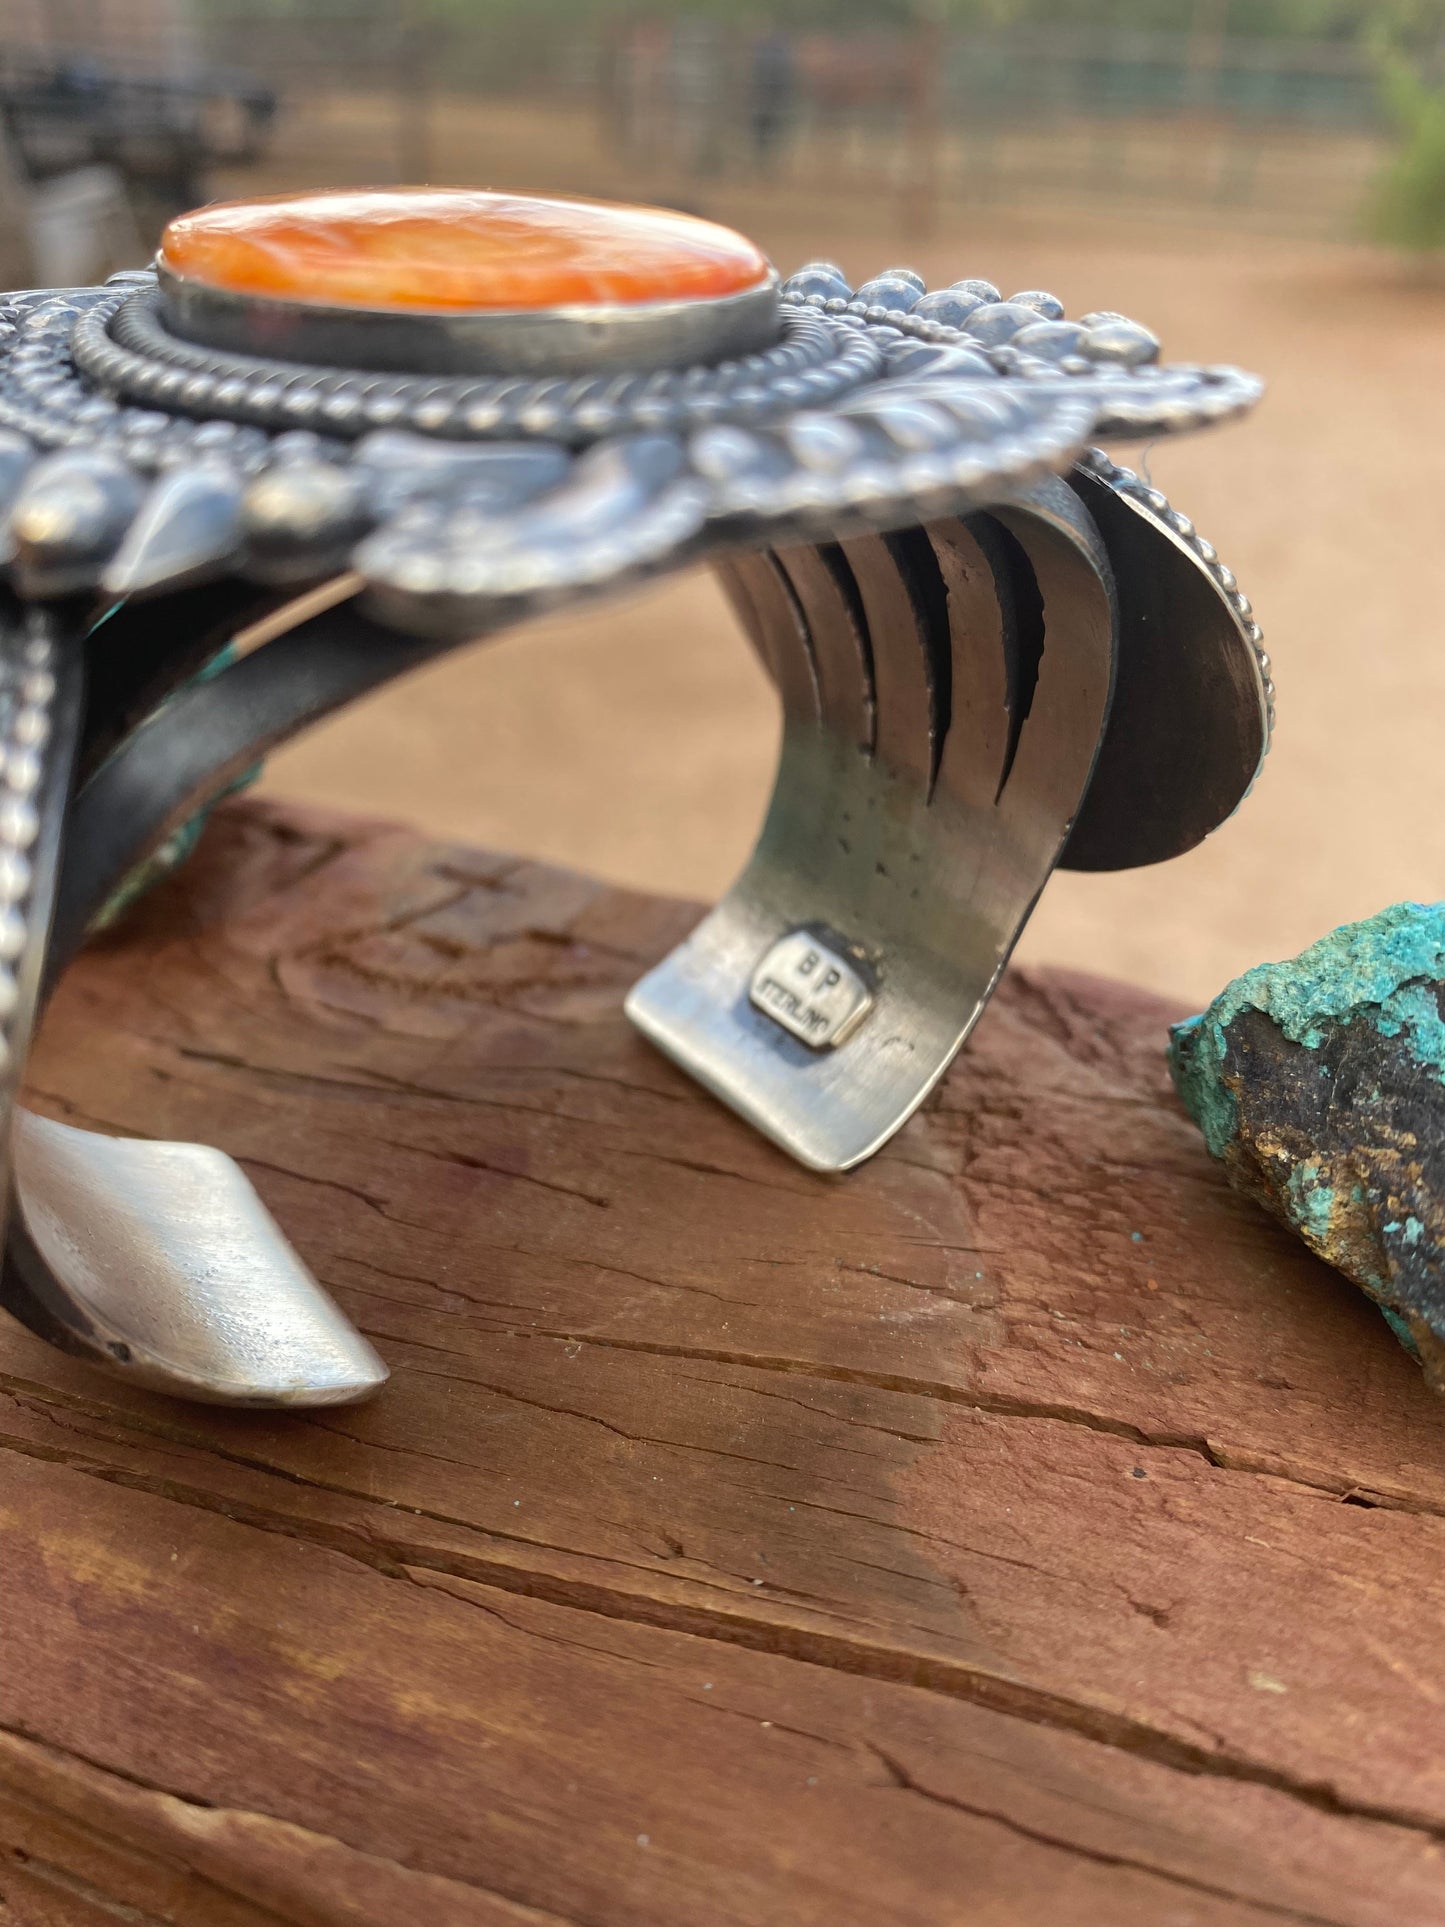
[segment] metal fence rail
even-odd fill
[[[954,204],[1052,202],[1179,212],[1316,235],[1351,232],[1388,139],[1370,57],[1355,44],[1084,30],[781,35],[729,17],[618,17],[604,30],[543,33],[525,13],[428,23],[420,8],[343,1],[300,17],[211,4],[189,35],[195,70],[241,75],[282,102],[267,155],[217,177],[225,189],[276,188],[292,181],[502,178],[687,200],[712,181],[741,181],[812,193],[901,197],[916,220]],[[138,49],[89,35],[80,53],[94,67],[135,75]],[[74,23],[100,0],[64,0],[52,18]]]
[[[1135,117],[1153,120],[1206,116],[1240,125],[1303,126],[1319,129],[1377,129],[1381,117],[1375,74],[1369,57],[1357,44],[1243,37],[1214,41],[1179,34],[1031,29],[955,36],[950,44],[949,91],[955,110],[995,118],[1022,111],[1106,119]]]

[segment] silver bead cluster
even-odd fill
[[[885,344],[890,376],[950,368],[959,375],[1022,382],[1055,389],[1068,384],[1091,391],[1098,435],[1159,435],[1232,418],[1257,400],[1259,385],[1233,368],[1159,363],[1160,343],[1151,331],[1117,311],[1097,311],[1069,321],[1059,298],[1043,290],[1026,290],[1004,298],[994,283],[973,277],[929,293],[919,275],[907,268],[887,268],[854,291],[836,264],[818,260],[784,281],[779,294],[785,307],[808,309],[868,333]]]
[[[1055,375],[1086,376],[1104,367],[1131,370],[1157,363],[1161,345],[1153,332],[1116,311],[1098,311],[1069,322],[1062,301],[1044,290],[1027,290],[1005,298],[993,283],[977,278],[964,279],[931,293],[913,270],[890,267],[854,291],[835,263],[814,261],[781,284],[783,303],[874,326],[887,326],[923,343],[964,346],[987,358],[995,372],[1029,379]]]

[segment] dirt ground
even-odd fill
[[[784,268],[826,252],[858,276],[905,259],[932,281],[982,273],[1006,286],[1049,286],[1075,311],[1118,307],[1156,326],[1174,357],[1234,361],[1266,374],[1271,390],[1253,421],[1152,451],[1150,472],[1220,548],[1257,606],[1280,683],[1280,726],[1269,768],[1245,809],[1199,851],[1166,867],[1111,877],[1056,877],[1025,938],[1023,954],[1133,979],[1195,1000],[1250,963],[1288,954],[1332,926],[1402,898],[1445,894],[1445,290],[1415,285],[1390,263],[1360,249],[1085,217],[952,210],[928,242],[903,242],[887,199],[776,197],[745,183],[670,195],[663,180],[649,191],[747,227]],[[266,788],[406,819],[433,831],[569,862],[632,884],[705,898],[723,889],[745,857],[765,805],[777,735],[773,698],[709,578],[695,573],[627,601],[536,626],[484,649],[462,653],[316,731],[272,760]],[[437,176],[612,192],[629,188],[576,138],[565,152],[495,132],[463,160],[451,153]]]

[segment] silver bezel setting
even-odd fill
[[[637,303],[580,303],[526,310],[456,310],[360,306],[236,293],[177,274],[161,258],[156,269],[164,318],[176,336],[207,348],[325,365],[433,375],[578,374],[592,371],[687,368],[760,352],[778,340],[779,278],[771,271],[755,286],[724,296]]]

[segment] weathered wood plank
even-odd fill
[[[879,1160],[840,1184],[802,1174],[675,1074],[622,1023],[619,993],[693,913],[391,830],[251,805],[224,814],[197,868],[73,972],[35,1061],[35,1102],[59,1117],[225,1144],[397,1371],[376,1405],[303,1419],[207,1412],[116,1389],[8,1326],[0,1331],[0,1528],[5,1534],[0,1724],[53,1761],[48,1781],[0,1747],[0,1785],[72,1844],[33,1892],[95,1892],[163,1919],[395,1920],[421,1907],[388,1882],[426,1878],[436,1919],[884,1921],[974,1921],[1445,1921],[1445,1785],[1436,1766],[1445,1432],[1413,1369],[1349,1291],[1226,1192],[1166,1089],[1161,1006],[1104,985],[1016,974],[936,1101]],[[167,1867],[205,1894],[177,1902]]]
[[[1332,1820],[1274,1791],[1188,1777],[1080,1739],[931,1693],[522,1598],[195,1509],[181,1488],[136,1492],[45,1463],[6,1461],[4,1649],[25,1659],[4,1685],[4,1723],[82,1764],[88,1818],[296,1919],[292,1881],[323,1920],[416,1918],[422,1901],[443,1920],[492,1922],[503,1901],[560,1920],[845,1923],[1023,1920],[1258,1927],[1270,1917],[1381,1921],[1417,1917],[1439,1897],[1434,1844],[1388,1829]],[[33,1756],[0,1754],[0,1772],[31,1785]],[[431,1882],[397,1913],[415,1877]]]
[[[176,1922],[188,1927],[328,1927],[335,1923],[424,1920],[442,1927],[544,1927],[547,1917],[467,1884],[432,1876],[272,1816],[202,1803],[124,1778],[92,1763],[7,1733],[0,1735],[0,1909],[0,1919],[33,1922]]]

